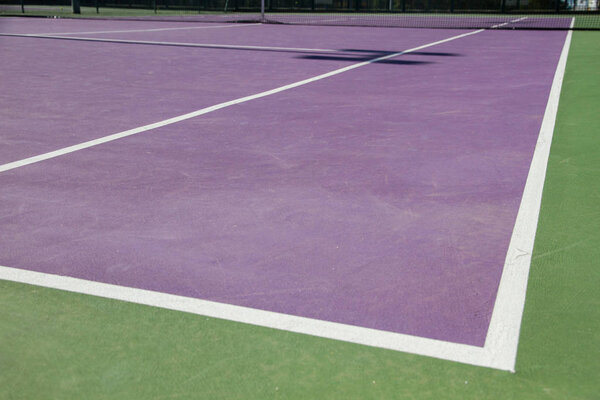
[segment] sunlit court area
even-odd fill
[[[600,12],[597,0],[72,0],[0,0],[0,399],[462,399],[594,400],[600,392],[600,228]]]

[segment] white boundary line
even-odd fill
[[[0,266],[0,279],[92,295],[256,325],[377,347],[514,372],[520,327],[525,299],[530,264],[547,164],[561,89],[572,33],[568,31],[556,71],[514,229],[508,251],[486,340],[484,347],[472,346],[301,317],[151,291],[108,284],[68,277]],[[0,172],[30,164],[173,123],[225,107],[269,95],[378,61],[481,32],[479,30],[351,66],[289,85],[215,106],[161,122],[41,155],[1,166]]]
[[[22,35],[29,36],[63,35],[90,34],[124,33],[152,32],[164,31],[185,30],[207,29],[226,28],[230,28],[248,26],[257,26],[261,24],[255,23],[250,24],[234,24],[222,25],[200,26],[177,27],[165,28],[141,29],[119,30],[94,31],[80,32],[56,32],[28,34],[24,34]]]
[[[449,360],[484,366],[487,364],[480,364],[481,360],[486,360],[482,356],[485,351],[482,347],[464,345],[360,327],[272,312],[151,291],[114,285],[68,277],[0,266],[0,279],[108,298],[184,312],[305,334],[377,347],[434,357],[440,357]]]

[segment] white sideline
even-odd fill
[[[571,40],[571,31],[568,31],[552,85],[549,98],[508,251],[484,348],[330,322],[156,292],[13,268],[0,266],[0,279],[115,299],[289,331],[438,358],[453,361],[514,372],[520,327],[525,299],[530,264],[547,164],[564,73]],[[356,64],[305,80],[264,92],[223,103],[159,122],[25,159],[0,166],[1,172],[31,164],[188,119],[220,109],[294,88],[376,62],[478,33],[484,30],[478,30],[464,34]]]
[[[490,353],[490,367],[501,369],[515,371],[519,335],[525,301],[531,259],[537,227],[543,189],[562,85],[572,34],[570,29],[567,34],[555,74],[537,142],[510,242],[486,339],[485,347]],[[574,23],[574,18],[571,23],[571,29]]]
[[[377,62],[382,61],[412,52],[479,33],[485,30],[481,30],[473,31],[413,48],[400,52],[394,53],[379,57],[366,61],[354,64],[303,80],[252,95],[225,102],[157,122],[88,141],[24,159],[0,165],[0,173],[13,169],[53,158],[98,145],[147,131],[155,129],[193,118],[201,115],[232,106],[278,93],[298,87],[349,71],[358,68]]]

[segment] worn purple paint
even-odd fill
[[[481,346],[485,338],[504,259],[564,34],[560,32],[485,32],[396,59],[416,62],[375,64],[305,86],[115,142],[1,174],[0,265],[66,275],[385,330]],[[113,65],[121,65],[123,46],[144,71],[154,71],[144,57],[161,60],[182,52],[169,82],[176,85],[161,110],[137,84],[125,88],[123,93],[140,103],[136,109],[107,110],[133,125],[188,111],[195,89],[190,82],[176,83],[178,73],[208,64],[198,75],[205,76],[216,62],[228,73],[202,82],[211,95],[196,100],[194,108],[276,86],[356,61],[306,58],[306,54],[203,50],[196,51],[140,46],[71,43],[62,45],[61,53],[109,46]],[[423,32],[384,30],[389,42],[372,43],[379,30],[359,30],[351,44],[340,42],[337,48],[405,49],[452,35],[447,31]],[[83,105],[93,122],[78,120],[70,137],[53,128],[47,134],[61,143],[111,133]],[[283,44],[297,36],[299,48],[307,46],[299,34],[307,28],[269,26],[243,31],[249,43],[277,33]],[[34,133],[20,132],[35,144],[10,143],[11,151],[22,154],[52,146],[31,124]],[[109,104],[115,100],[113,74],[103,83],[94,80],[89,89],[91,99],[98,90]],[[32,39],[18,39],[22,45],[52,46]],[[235,60],[238,76],[231,77],[229,61]],[[336,28],[319,28],[317,32],[336,34]],[[411,45],[405,41],[414,33],[417,37]]]

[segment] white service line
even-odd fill
[[[528,18],[529,17],[523,17],[521,18],[520,18],[506,22],[501,24],[493,25],[491,28],[495,29],[496,28],[502,27],[507,25],[510,24],[516,23],[524,20]]]
[[[64,155],[143,132],[155,129],[193,118],[215,111],[232,106],[278,93],[298,87],[330,77],[358,68],[374,63],[451,41],[473,35],[485,31],[482,29],[458,35],[403,51],[379,57],[331,71],[327,73],[269,90],[252,95],[225,102],[188,113],[153,123],[81,143],[70,146],[24,159],[0,165],[0,172],[4,172],[10,170]]]
[[[33,36],[60,35],[71,35],[94,34],[121,33],[155,32],[162,31],[189,30],[206,29],[229,28],[248,26],[256,26],[261,24],[256,23],[248,24],[235,24],[222,25],[202,26],[167,28],[141,29],[117,30],[94,31],[78,32],[56,32],[28,34],[22,34],[25,36]]]
[[[113,43],[132,44],[171,46],[182,47],[213,48],[222,49],[252,50],[270,51],[293,52],[328,53],[341,53],[345,51],[330,49],[306,48],[281,47],[269,46],[243,45],[232,45],[226,44],[204,43],[170,42],[160,41],[129,40],[121,39],[83,37],[49,35],[21,34],[0,33],[0,36],[19,37],[68,40],[92,42]]]

